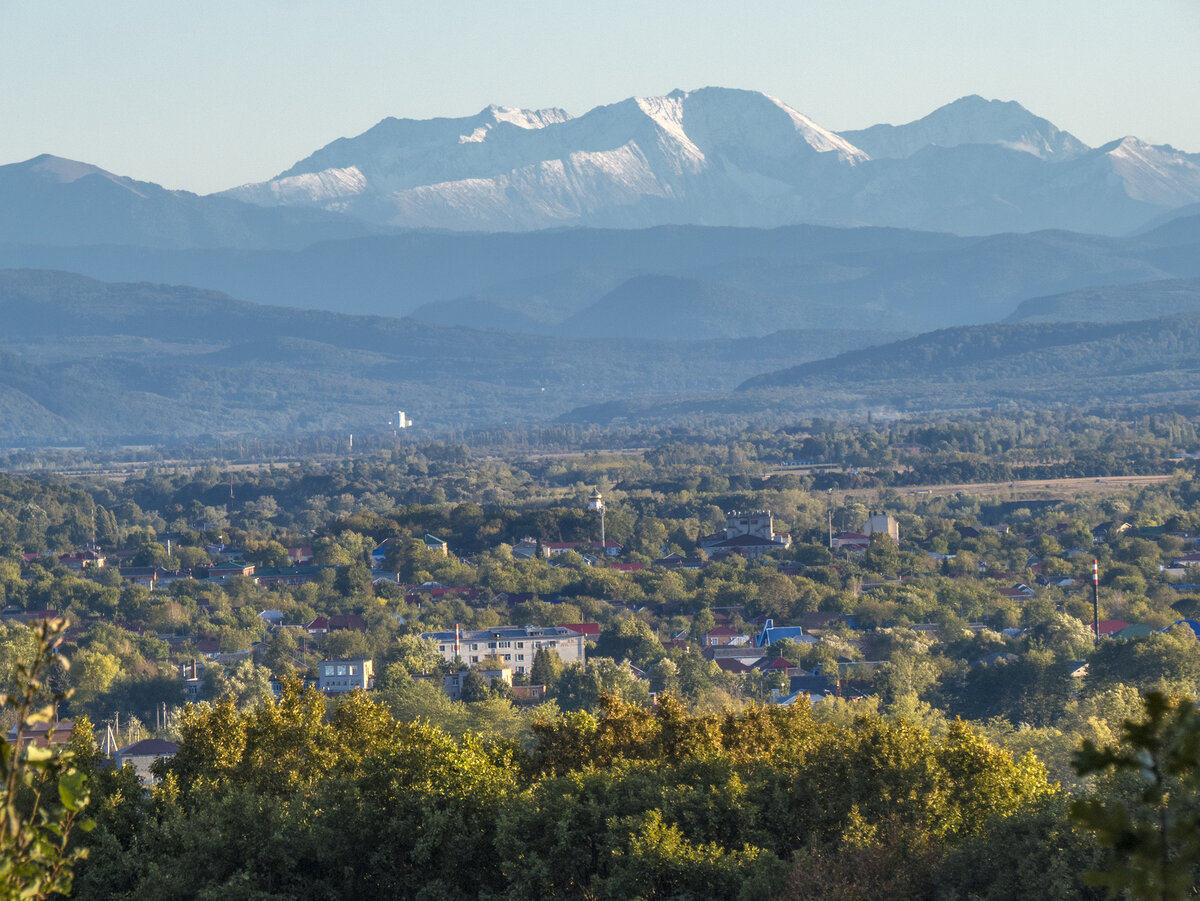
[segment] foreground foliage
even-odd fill
[[[53,724],[56,698],[49,690],[48,675],[56,664],[55,655],[67,625],[65,620],[49,620],[41,622],[30,662],[15,662],[14,691],[0,696],[0,703],[11,712],[15,721],[11,741],[0,742],[0,899],[38,899],[70,891],[74,866],[87,856],[87,848],[68,847],[75,827],[87,831],[93,824],[82,816],[89,799],[84,771],[76,767],[72,749],[31,740],[31,727]]]
[[[653,711],[606,696],[596,716],[582,711],[538,723],[527,746],[466,735],[460,741],[425,723],[396,722],[385,707],[358,693],[327,709],[325,698],[292,682],[279,701],[240,711],[232,700],[187,708],[180,725],[181,747],[150,798],[132,791],[121,773],[103,776],[93,853],[79,879],[76,898],[230,897],[327,899],[372,896],[404,898],[763,898],[789,896],[878,897],[896,884],[931,897],[937,885],[966,898],[979,867],[964,867],[961,856],[1003,833],[1026,837],[1007,853],[1050,855],[1028,873],[1027,891],[1067,898],[1088,896],[1071,875],[1086,869],[1088,849],[1061,830],[1062,818],[1046,814],[1063,800],[1032,755],[1016,760],[958,721],[936,736],[919,727],[864,714],[839,723],[815,720],[810,707],[752,707],[740,714],[694,715],[668,695]],[[1017,858],[994,851],[992,867],[1009,868]],[[1037,848],[1049,838],[1061,849],[1054,854]],[[1062,867],[1063,843],[1072,864]]]
[[[1095,833],[1100,843],[1116,850],[1118,859],[1107,871],[1090,874],[1091,881],[1116,891],[1127,890],[1138,899],[1178,899],[1195,896],[1200,874],[1200,712],[1193,700],[1151,692],[1145,697],[1143,716],[1124,724],[1121,743],[1099,748],[1087,741],[1076,756],[1075,764],[1082,774],[1097,774],[1110,777],[1106,794],[1078,800],[1071,809],[1076,819]]]

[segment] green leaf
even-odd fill
[[[80,809],[82,803],[86,803],[86,797],[80,801],[79,797],[84,789],[84,774],[79,771],[71,771],[62,775],[58,782],[58,791],[60,799],[67,810],[74,812]]]
[[[30,764],[35,766],[39,765],[43,765],[54,758],[54,751],[50,747],[39,745],[31,742],[25,749],[25,760]]]

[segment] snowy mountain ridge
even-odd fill
[[[494,106],[462,119],[385,120],[358,137],[335,141],[268,182],[224,191],[225,196],[262,205],[314,205],[384,224],[458,228],[525,229],[585,221],[630,226],[651,222],[726,221],[731,214],[737,220],[784,222],[794,218],[790,201],[783,210],[747,217],[733,211],[750,203],[777,203],[811,175],[805,161],[826,153],[850,168],[868,159],[865,153],[777,99],[755,92],[708,88],[650,98],[632,98],[573,117],[561,110],[517,110]]]
[[[842,226],[875,225],[942,230],[966,234],[1058,228],[1105,232],[1128,232],[1174,208],[1200,200],[1200,158],[1129,139],[1094,149],[1016,103],[965,96],[912,123],[834,133],[775,97],[758,92],[712,87],[604,104],[576,118],[560,109],[528,110],[492,106],[464,119],[385,120],[357,137],[336,140],[271,180],[226,191],[223,196],[263,206],[313,207],[345,214],[376,225],[491,231],[530,230],[569,225],[644,227],[670,223],[769,227],[804,222]]]
[[[977,95],[969,95],[942,107],[919,120],[900,126],[881,124],[863,130],[842,132],[843,137],[861,148],[874,159],[909,157],[927,146],[953,147],[971,144],[996,144],[1046,160],[1074,159],[1091,149],[1069,133],[1061,130],[1048,121],[1031,113],[1014,101],[987,100]]]
[[[1200,201],[1200,156],[1126,137],[1094,149],[1016,103],[965,96],[914,122],[834,133],[778,98],[752,91],[712,87],[603,104],[578,117],[558,108],[535,109],[489,106],[472,116],[421,120],[386,118],[356,137],[336,139],[267,181],[201,197],[106,172],[98,167],[47,156],[0,168],[0,202],[7,214],[0,237],[53,244],[130,239],[151,246],[295,246],[312,236],[355,235],[399,228],[434,228],[461,231],[526,231],[562,227],[642,228],[664,225],[772,227],[804,223],[844,227],[870,225],[974,235],[1056,229],[1109,234],[1130,234]]]

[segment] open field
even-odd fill
[[[832,492],[837,497],[868,501],[877,499],[882,490],[900,495],[933,496],[948,496],[960,494],[991,497],[1002,500],[1033,500],[1068,499],[1088,494],[1113,494],[1140,487],[1169,481],[1173,475],[1152,475],[1113,476],[1093,478],[1068,478],[1006,482],[962,483],[903,487],[896,489],[866,488]]]

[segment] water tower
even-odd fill
[[[601,520],[601,550],[603,555],[607,554],[605,538],[605,505],[602,496],[597,489],[589,496],[587,508],[592,511],[599,511]]]

